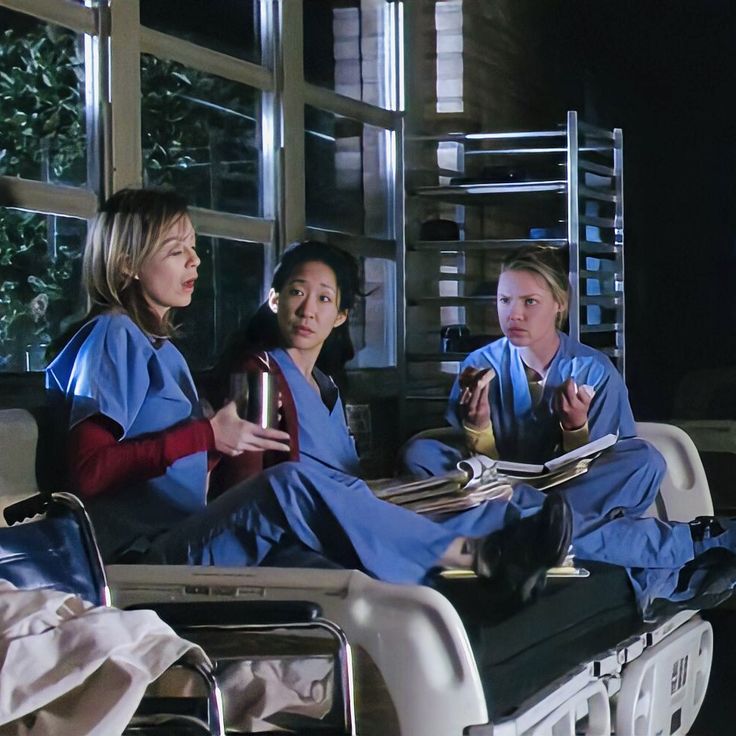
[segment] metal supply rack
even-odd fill
[[[409,413],[407,429],[416,430],[433,412],[410,407],[418,402],[444,403],[452,377],[464,355],[476,346],[473,333],[463,344],[441,346],[441,329],[451,323],[471,324],[480,344],[502,335],[495,319],[495,282],[501,260],[510,250],[534,243],[562,249],[568,254],[570,287],[569,334],[607,354],[623,374],[625,369],[623,186],[622,129],[605,130],[579,121],[576,111],[569,111],[566,123],[553,130],[454,134],[406,137],[406,226],[404,378],[405,421]],[[420,235],[431,219],[457,224],[457,237],[435,240]]]

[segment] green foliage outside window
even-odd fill
[[[174,187],[196,205],[255,215],[260,213],[259,184],[260,149],[256,122],[259,96],[256,91],[239,84],[143,54],[142,59],[142,96],[143,162],[147,184]],[[83,186],[86,180],[85,69],[80,36],[70,31],[10,14],[9,28],[0,33],[0,174],[34,180]],[[39,370],[43,365],[43,346],[65,329],[65,322],[80,315],[79,271],[85,223],[73,219],[0,208],[0,371]]]
[[[84,60],[79,50],[76,35],[52,25],[35,25],[29,30],[19,31],[7,28],[0,37],[0,118],[3,122],[0,143],[0,173],[29,178],[78,184],[84,182],[86,154],[83,90],[84,80]]]
[[[143,166],[146,183],[173,187],[187,198],[191,205],[251,215],[260,215],[259,184],[260,146],[256,121],[258,114],[258,92],[244,85],[148,55],[143,55],[141,65],[141,114]]]
[[[0,174],[44,181],[83,183],[86,176],[86,150],[83,91],[84,63],[75,34],[51,25],[36,24],[25,30],[7,29],[0,35],[0,118],[3,122],[0,138]],[[0,370],[27,370],[41,367],[43,347],[58,330],[62,318],[76,310],[78,299],[78,278],[73,278],[79,259],[82,227],[69,227],[69,219],[5,209],[0,211]]]

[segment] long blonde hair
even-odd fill
[[[149,308],[136,276],[143,263],[160,247],[164,232],[188,214],[186,201],[174,192],[149,189],[123,189],[114,194],[106,201],[90,227],[83,256],[82,277],[88,300],[89,316],[112,310],[123,310],[145,333],[158,337],[170,337],[174,330],[168,313],[161,319]]]
[[[524,247],[508,255],[502,262],[501,273],[508,271],[526,271],[541,277],[550,289],[554,300],[561,308],[556,317],[556,326],[559,330],[563,326],[567,316],[569,304],[569,290],[568,273],[556,248],[533,245]]]

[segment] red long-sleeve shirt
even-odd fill
[[[208,419],[193,420],[157,433],[133,439],[120,440],[121,428],[117,423],[107,417],[98,414],[84,420],[73,427],[69,435],[67,451],[67,464],[71,489],[83,497],[90,498],[123,487],[163,475],[168,467],[181,458],[202,451],[211,453],[209,460],[210,470],[220,457],[215,454],[214,434]]]
[[[213,476],[212,494],[217,495],[240,482],[279,462],[299,459],[298,424],[295,405],[288,385],[277,364],[273,363],[270,369],[276,376],[282,403],[283,422],[280,428],[290,432],[290,453],[272,451],[262,452],[246,451],[235,457],[222,456],[215,450],[213,429],[207,419],[193,420],[162,431],[138,438],[119,440],[123,430],[116,422],[102,415],[95,415],[77,424],[70,430],[67,448],[67,461],[70,489],[84,498],[89,498],[163,475],[168,467],[180,458],[202,451],[210,452],[208,466],[209,471],[218,465],[217,471]],[[252,353],[240,357],[234,370],[262,370],[262,364]]]

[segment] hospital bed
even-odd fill
[[[592,565],[590,578],[550,580],[540,600],[520,611],[510,612],[475,581],[438,580],[437,587],[391,585],[350,570],[254,568],[244,569],[112,565],[106,568],[113,602],[121,607],[175,603],[217,604],[226,601],[308,601],[319,607],[323,616],[344,632],[353,652],[356,732],[369,735],[438,736],[494,734],[498,736],[571,736],[575,734],[686,734],[694,721],[706,691],[713,650],[712,628],[694,611],[684,611],[642,624],[621,570]],[[685,433],[669,425],[639,424],[639,435],[653,442],[667,459],[668,473],[652,513],[677,521],[712,512],[707,482],[695,448]],[[18,468],[6,469],[8,451],[0,452],[1,494],[32,490],[28,466],[18,478]],[[25,432],[33,443],[33,417],[16,414],[0,418],[0,443],[8,440],[1,427],[7,419],[18,423],[10,435],[15,444]],[[14,461],[29,463],[28,453],[14,453]]]

